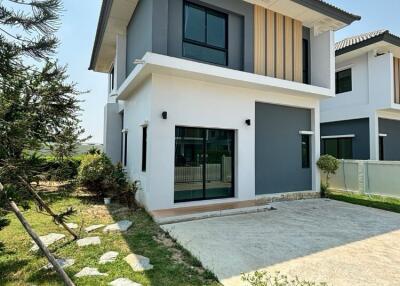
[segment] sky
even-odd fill
[[[64,0],[64,10],[62,18],[62,24],[58,33],[61,43],[57,56],[59,62],[68,65],[68,70],[71,80],[77,83],[80,90],[87,90],[90,92],[80,97],[84,102],[81,103],[82,110],[82,125],[86,131],[86,135],[90,135],[93,137],[87,142],[98,143],[102,143],[103,139],[103,114],[104,106],[107,100],[107,75],[88,70],[101,4],[101,0]],[[366,32],[382,29],[388,29],[396,35],[400,35],[400,19],[398,15],[400,10],[400,0],[324,0],[347,11],[362,16],[361,20],[337,32],[335,36],[336,40],[340,40],[346,37]]]

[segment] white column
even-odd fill
[[[375,112],[369,117],[369,121],[370,141],[370,159],[373,160],[379,160],[379,121],[378,116]]]
[[[320,172],[317,166],[316,167],[316,163],[320,156],[320,107],[318,103],[317,106],[313,109],[311,117],[312,126],[312,130],[314,133],[312,136],[312,171],[312,190],[315,191],[320,191]]]

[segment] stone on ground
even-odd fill
[[[65,238],[65,236],[64,234],[50,233],[50,234],[38,237],[40,238],[40,239],[46,247],[47,247],[56,242],[64,238]],[[31,247],[30,251],[35,251],[39,250],[39,248],[36,244],[36,243],[32,241],[34,245]]]
[[[93,276],[108,276],[108,274],[107,273],[103,273],[99,272],[97,268],[85,267],[81,270],[81,271],[76,274],[75,273],[75,277]]]
[[[62,268],[66,268],[73,265],[75,262],[75,260],[73,259],[65,259],[61,258],[59,259],[55,259]],[[42,268],[46,269],[53,269],[54,266],[50,263],[49,263]]]
[[[139,272],[153,269],[153,265],[150,264],[150,259],[146,257],[139,255],[135,254],[131,254],[124,258],[124,259],[131,267],[133,270]]]
[[[100,228],[104,227],[104,224],[98,224],[96,225],[92,225],[85,228],[85,231],[89,233],[90,232]]]
[[[77,245],[81,247],[91,245],[97,245],[101,243],[100,238],[97,236],[93,237],[90,237],[84,238],[77,240]]]
[[[119,231],[124,232],[122,231],[127,231],[132,224],[132,221],[126,220],[123,220],[119,221],[117,223],[111,224],[107,226],[103,229],[103,232]]]
[[[134,282],[129,279],[125,278],[119,278],[109,283],[109,285],[114,286],[142,286],[141,284],[137,283]]]
[[[112,251],[110,251],[105,253],[100,257],[99,264],[104,264],[108,263],[113,262],[115,261],[118,255],[118,252]]]
[[[74,223],[66,223],[67,226],[71,229],[77,229],[78,228],[78,224]]]

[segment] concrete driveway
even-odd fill
[[[330,285],[340,286],[391,285],[400,285],[400,214],[393,213],[331,200],[317,199],[309,200],[273,203],[276,210],[261,213],[238,215],[171,224],[162,226],[173,237],[201,261],[205,267],[213,272],[224,285],[244,285],[240,280],[240,274],[259,270],[266,270],[272,274],[278,271],[289,276],[319,282],[326,282]]]

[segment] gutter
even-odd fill
[[[103,0],[102,4],[98,23],[97,28],[94,44],[91,57],[90,64],[88,69],[90,70],[94,70],[95,68],[95,64],[97,60],[102,40],[103,40],[104,34],[111,10],[112,4],[113,4],[113,0]]]

